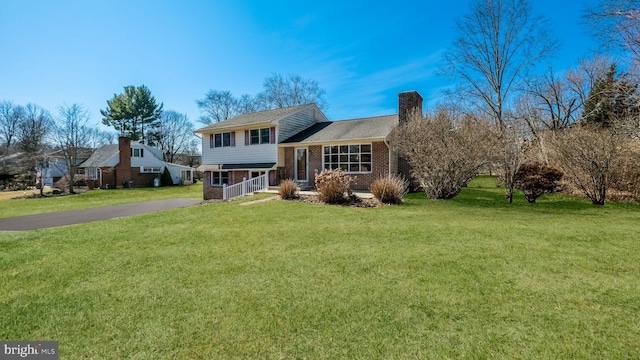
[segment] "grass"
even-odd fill
[[[177,198],[202,198],[202,182],[187,186],[180,186],[149,188],[114,189],[108,190],[98,189],[68,196],[51,196],[43,198],[14,198],[8,194],[19,196],[23,196],[23,191],[11,192],[5,192],[4,199],[0,198],[0,218],[4,218],[41,213],[56,211],[73,210],[130,203]]]
[[[510,206],[490,178],[480,178],[451,201],[427,200],[423,194],[410,194],[403,205],[364,209],[274,201],[238,206],[239,201],[205,205],[89,224],[26,232],[0,233],[0,339],[59,340],[61,358],[131,358],[135,359],[190,358],[358,358],[366,359],[463,358],[635,358],[640,352],[640,244],[637,236],[640,205],[611,203],[594,208],[586,201],[558,194],[545,195],[529,205],[520,194]]]

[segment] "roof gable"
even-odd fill
[[[317,107],[314,103],[290,107],[249,113],[239,115],[217,123],[212,124],[194,131],[194,133],[205,133],[219,129],[245,126],[253,124],[268,123],[274,123],[282,118],[309,107]]]

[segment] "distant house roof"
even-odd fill
[[[311,106],[316,106],[315,104],[311,103],[302,105],[284,108],[256,112],[239,115],[217,123],[212,124],[194,131],[194,133],[205,133],[211,130],[255,124],[272,122],[295,112]]]
[[[394,127],[398,122],[398,115],[392,115],[346,120],[317,123],[285,140],[281,143],[321,143],[343,141],[375,139],[384,139],[390,134]]]
[[[118,164],[119,160],[119,150],[117,144],[112,144],[103,146],[95,150],[93,154],[85,161],[78,167],[84,168],[97,167],[110,166],[114,166]]]

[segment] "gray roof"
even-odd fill
[[[398,115],[392,115],[346,120],[317,123],[282,142],[283,143],[315,143],[337,141],[364,140],[369,139],[384,139],[390,134],[394,127],[398,122]]]
[[[79,167],[85,168],[90,167],[100,167],[105,166],[104,164],[108,162],[108,160],[118,155],[119,151],[118,144],[112,144],[110,145],[106,145],[96,149],[94,153],[87,160],[82,163]],[[114,165],[115,165],[120,161],[118,160]]]
[[[271,122],[309,106],[316,106],[313,104],[305,104],[296,106],[278,109],[261,111],[239,115],[217,123],[212,124],[194,131],[194,133],[205,133],[210,130],[231,127],[254,124]]]

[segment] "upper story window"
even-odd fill
[[[372,171],[372,148],[371,144],[351,144],[345,145],[324,146],[323,155],[324,169],[341,169],[346,172],[351,173],[368,173]]]
[[[266,128],[254,129],[245,131],[245,145],[273,144],[275,143],[275,126],[270,128]]]
[[[219,147],[231,147],[235,146],[235,132],[224,132],[226,133],[210,134],[210,148]]]
[[[259,129],[256,129],[250,130],[250,140],[251,140],[250,144],[252,145],[270,143],[270,129],[268,128],[263,128]]]
[[[131,148],[131,156],[134,157],[144,157],[144,149],[138,148]]]

